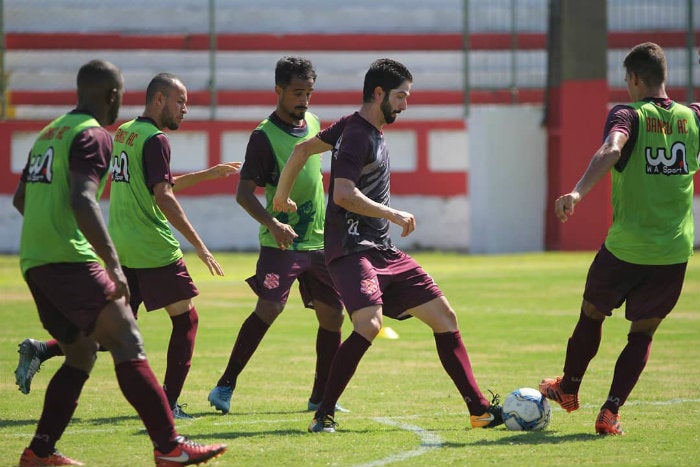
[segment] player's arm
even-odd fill
[[[242,163],[240,162],[229,162],[218,164],[207,169],[177,176],[174,177],[174,182],[173,191],[178,192],[207,180],[211,180],[215,179],[228,177],[236,173],[240,170]]]
[[[24,211],[25,193],[26,185],[23,180],[20,180],[17,187],[13,197],[13,205],[19,213],[23,215]]]
[[[273,210],[284,212],[296,211],[297,207],[295,202],[290,199],[289,196],[297,176],[311,155],[325,152],[333,148],[331,145],[323,141],[316,136],[296,145],[286,164],[281,172],[273,202]]]
[[[222,276],[224,275],[223,269],[215,259],[189,221],[184,211],[175,196],[170,182],[164,181],[156,183],[153,187],[154,198],[156,203],[163,213],[170,224],[181,233],[190,244],[194,247],[196,252],[199,257],[207,266],[211,274]]]
[[[370,217],[383,218],[398,225],[402,228],[402,232],[401,236],[405,237],[415,230],[416,224],[414,215],[408,212],[396,210],[390,207],[374,201],[367,197],[358,189],[353,181],[345,178],[335,178],[333,198],[334,203],[346,210],[360,215]]]
[[[297,235],[291,226],[281,222],[270,214],[263,206],[255,195],[256,183],[252,180],[242,178],[239,182],[236,195],[236,201],[251,217],[261,224],[267,227],[274,237],[279,247],[284,250],[290,246]]]
[[[98,184],[93,177],[74,171],[70,171],[70,206],[73,212],[78,226],[97,254],[101,258],[110,277],[115,285],[115,291],[107,297],[111,300],[124,296],[128,303],[129,293],[127,282],[121,267],[116,250],[108,233],[97,199]]]
[[[27,173],[31,158],[31,154],[28,158],[19,181],[15,192],[13,198],[13,205],[18,212],[23,215],[24,214],[25,196],[26,184],[25,182]]]
[[[624,146],[629,138],[625,133],[617,131],[611,131],[606,138],[604,142],[593,156],[585,172],[572,191],[557,198],[555,202],[555,215],[563,222],[568,221],[568,217],[574,214],[574,206],[580,202],[583,198],[614,166],[620,158]]]

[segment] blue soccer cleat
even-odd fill
[[[217,410],[222,411],[222,414],[227,414],[230,410],[230,403],[232,396],[233,391],[233,387],[227,386],[217,386],[211,390],[208,396],[208,400],[213,407]]]

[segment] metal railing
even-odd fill
[[[410,19],[403,14],[383,15],[381,22],[367,24],[362,8],[377,5],[373,0],[356,0],[350,7],[345,34],[360,38],[366,34],[376,34],[380,47],[383,34],[439,35],[458,39],[452,45],[434,52],[444,54],[452,63],[451,68],[442,70],[446,79],[443,89],[461,92],[465,113],[472,104],[483,102],[510,103],[542,102],[547,73],[547,30],[549,10],[553,0],[433,0],[427,3],[416,0],[387,0],[380,6],[388,12],[395,7],[397,11],[418,10]],[[338,14],[326,0],[310,0],[300,12],[280,0],[259,0],[252,2],[207,0],[206,7],[201,0],[152,0],[146,3],[135,0],[124,0],[121,6],[141,11],[140,15],[152,22],[155,17],[163,20],[148,27],[143,17],[127,22],[125,14],[109,22],[90,14],[90,8],[107,8],[90,0],[0,0],[0,120],[9,118],[7,97],[23,85],[12,78],[17,66],[11,59],[17,51],[8,49],[6,34],[36,34],[73,32],[96,35],[108,33],[171,35],[178,34],[207,36],[208,40],[208,66],[197,71],[202,74],[207,73],[210,119],[216,119],[222,91],[232,91],[232,85],[222,81],[221,76],[233,72],[222,67],[236,65],[222,59],[230,50],[221,50],[221,37],[226,34],[301,35],[307,33],[316,36],[333,33],[323,15],[332,16]],[[669,69],[668,86],[684,92],[675,94],[676,99],[697,100],[700,86],[696,51],[700,26],[700,0],[607,0],[607,11],[609,38],[608,80],[612,89],[623,89],[621,58],[629,47],[644,40],[656,40],[667,50]],[[259,21],[256,25],[237,23],[231,19],[254,16],[254,8],[260,8]],[[354,52],[351,39],[345,49],[336,53]],[[431,25],[422,23],[425,16],[433,17]],[[420,52],[420,41],[415,41],[416,52]],[[115,27],[121,20],[130,24]],[[45,67],[52,67],[51,60],[46,60]],[[313,50],[311,43],[306,50]]]

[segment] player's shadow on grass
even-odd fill
[[[298,411],[287,411],[283,410],[275,411],[266,411],[244,412],[233,411],[227,414],[223,414],[212,409],[198,412],[188,411],[188,414],[195,418],[192,421],[205,419],[208,420],[224,417],[251,416],[286,415],[304,413],[309,414],[309,422],[313,415],[313,412],[308,412],[304,410]],[[82,419],[76,416],[73,420],[77,422],[88,423],[99,425],[107,423],[111,423],[130,420],[139,420],[138,414],[134,413],[119,416],[109,417],[90,418]],[[187,422],[190,420],[184,419],[175,419],[175,423]],[[34,419],[33,423],[37,423]],[[305,418],[303,421],[307,421]]]
[[[245,438],[267,437],[271,435],[276,435],[288,437],[292,436],[303,437],[311,436],[303,425],[298,428],[277,429],[266,431],[241,431],[223,430],[215,432],[202,432],[195,428],[189,430],[185,427],[178,427],[178,433],[194,439],[199,442],[210,439],[218,441]],[[137,436],[148,436],[145,429],[134,430],[132,435]]]
[[[515,434],[501,438],[492,440],[486,440],[482,439],[467,443],[445,443],[445,446],[451,444],[464,446],[469,445],[533,445],[558,444],[572,442],[588,441],[605,438],[599,435],[591,433],[583,433],[559,435],[554,431],[549,430],[540,432],[524,432]]]
[[[327,437],[332,438],[343,434],[360,435],[366,435],[370,436],[376,433],[375,430],[360,429],[356,430],[348,429],[341,429],[337,435],[322,433],[309,433],[305,424],[301,423],[298,427],[281,429],[277,429],[250,431],[220,431],[217,433],[204,433],[201,437],[211,437],[215,439],[254,438],[259,437],[267,437],[271,435],[276,435],[288,437],[309,438],[319,437],[322,438]],[[196,434],[195,438],[199,439],[200,435]]]
[[[95,418],[88,418],[74,417],[70,420],[72,425],[77,425],[81,424],[90,425],[108,425],[124,421],[140,421],[137,415],[125,415],[123,416]],[[27,419],[0,419],[0,429],[8,427],[15,427],[28,426],[35,427],[39,419],[35,418],[29,418]]]
[[[0,429],[5,428],[11,427],[15,427],[30,426],[35,427],[37,423],[37,419],[33,418],[28,419],[0,419]]]
[[[219,411],[214,409],[196,412],[188,410],[187,413],[197,418],[221,417],[236,416],[246,417],[267,416],[282,416],[289,415],[308,414],[309,421],[313,418],[314,412],[305,410],[260,410],[250,411],[238,410],[234,406],[228,414],[224,414]]]
[[[188,411],[188,413],[197,417],[214,415],[223,416],[233,415],[240,416],[249,416],[272,415],[282,415],[307,414],[310,422],[315,412],[302,408],[303,409],[280,410],[269,410],[265,411],[263,410],[249,411],[237,410],[233,406],[230,414],[223,414],[217,410],[212,409],[209,411],[195,413]]]

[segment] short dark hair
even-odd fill
[[[275,84],[282,87],[285,87],[290,84],[292,79],[295,77],[306,80],[307,79],[311,79],[315,82],[317,75],[311,62],[309,59],[302,57],[290,56],[286,56],[277,61],[275,72]]]
[[[665,55],[663,50],[658,44],[651,42],[646,42],[637,45],[631,49],[624,60],[623,65],[628,73],[632,72],[638,75],[647,86],[659,86],[665,82],[667,73],[667,68]]]
[[[120,71],[116,66],[109,62],[104,60],[92,60],[81,66],[78,72],[76,81],[79,99],[81,97],[86,98],[90,95],[107,95],[115,88],[121,87],[120,80]]]
[[[180,81],[178,77],[171,73],[160,73],[153,77],[148,86],[146,92],[146,104],[152,101],[158,92],[165,94],[172,88],[175,87],[175,82]]]
[[[412,82],[413,78],[407,67],[397,61],[387,58],[383,58],[374,61],[371,65],[364,78],[363,95],[363,102],[371,102],[374,90],[378,85],[387,93],[393,89],[398,88],[403,82],[407,81]]]

